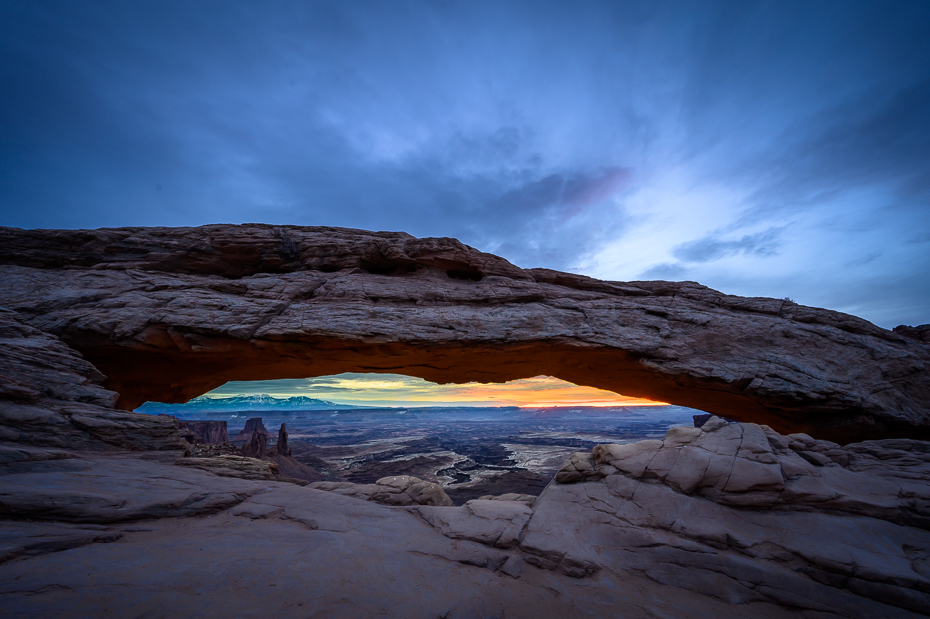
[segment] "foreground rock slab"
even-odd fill
[[[656,583],[641,576],[603,571],[584,581],[524,564],[520,551],[445,536],[407,508],[386,506],[292,484],[228,480],[192,468],[189,481],[196,486],[235,482],[262,489],[229,508],[196,517],[171,517],[103,526],[7,522],[0,526],[0,543],[11,536],[27,540],[0,565],[0,593],[5,617],[97,617],[104,611],[113,617],[333,617],[460,618],[487,617],[533,618],[594,617],[800,617],[799,613],[755,601],[737,607],[694,592]],[[42,552],[34,551],[38,543],[47,543]]]
[[[213,513],[240,503],[249,496],[262,490],[261,484],[207,474],[188,467],[179,467],[160,462],[129,457],[69,459],[69,466],[55,471],[43,470],[0,476],[0,517],[10,518],[98,524],[139,520],[191,516]]]
[[[384,505],[363,484],[300,486],[259,475],[251,479],[227,476],[220,467],[199,463],[177,466],[170,453],[57,455],[55,459],[21,461],[21,467],[0,477],[0,570],[0,590],[6,616],[91,616],[104,606],[120,617],[148,612],[168,616],[320,616],[695,617],[915,617],[930,614],[930,523],[927,519],[930,455],[924,443],[894,439],[842,446],[801,435],[783,436],[762,425],[731,423],[714,416],[701,428],[672,428],[663,440],[597,447],[574,455],[532,506],[512,496],[473,500],[456,508],[427,491],[432,484],[413,478],[387,478],[374,485]],[[269,462],[236,457],[242,466],[268,470]]]

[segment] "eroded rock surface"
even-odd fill
[[[0,547],[9,559],[0,565],[0,594],[5,617],[98,617],[102,608],[117,617],[158,616],[185,618],[264,616],[301,619],[311,616],[342,618],[373,617],[405,618],[415,617],[545,619],[572,617],[671,617],[687,619],[752,617],[761,619],[802,618],[801,613],[766,602],[750,602],[737,606],[685,589],[660,584],[640,575],[600,571],[589,579],[575,579],[525,564],[519,551],[445,536],[407,508],[386,506],[289,484],[240,480],[224,480],[262,489],[229,508],[202,516],[94,526],[57,523],[8,522],[0,524]],[[223,479],[193,468],[187,471],[192,489]]]
[[[422,616],[560,617],[564,616],[773,617],[912,617],[930,611],[930,540],[924,503],[928,456],[916,441],[884,440],[843,447],[803,436],[782,436],[764,427],[712,419],[702,428],[673,428],[662,441],[597,446],[592,453],[574,455],[533,506],[502,496],[451,506],[429,490],[430,484],[411,478],[388,478],[372,485],[320,484],[310,488],[280,482],[269,462],[235,456],[209,459],[179,458],[164,452],[107,455],[32,448],[6,458],[22,467],[0,477],[0,592],[7,610],[27,616],[90,612],[104,603],[118,615],[139,614],[143,608],[181,617],[259,608],[283,617],[304,617],[315,612],[335,616]],[[709,453],[706,467],[686,465],[696,450]],[[189,593],[192,589],[211,592],[209,609]],[[276,588],[289,592],[285,606]]]
[[[270,437],[270,433],[264,425],[261,417],[255,417],[247,420],[244,429],[231,439],[231,442],[247,442],[251,440],[256,432],[262,436],[266,441]]]
[[[184,401],[229,381],[314,376],[353,371],[400,372],[438,382],[501,381],[544,374],[577,383],[697,408],[735,419],[765,423],[784,433],[799,432],[840,442],[873,438],[930,436],[930,346],[922,339],[885,330],[856,317],[775,299],[731,297],[692,282],[607,282],[541,269],[523,269],[450,239],[418,239],[402,233],[378,233],[334,228],[247,225],[192,228],[133,228],[86,231],[30,231],[0,228],[0,305],[18,312],[30,325],[61,338],[80,352],[108,377],[107,387],[121,394],[118,407],[132,409],[147,400]]]
[[[322,490],[387,505],[399,506],[420,505],[450,506],[454,504],[439,485],[411,476],[402,475],[382,478],[378,480],[373,484],[357,484],[349,482],[318,482],[311,484],[311,488]]]
[[[907,617],[930,614],[930,448],[926,442],[893,435],[923,436],[927,425],[927,349],[921,328],[891,333],[849,316],[772,300],[728,297],[692,283],[612,283],[540,270],[525,271],[450,240],[331,229],[215,226],[195,230],[0,231],[0,306],[0,344],[0,587],[4,616],[97,616],[102,607],[115,616],[242,616],[245,609],[279,617],[333,616],[554,617],[578,616],[753,617]],[[189,449],[173,419],[114,410],[118,398],[184,399],[227,380],[309,376],[353,370],[399,371],[439,381],[498,380],[543,374],[721,412],[733,419],[769,420],[783,430],[711,417],[699,428],[674,428],[660,441],[601,446],[573,456],[539,498],[485,497],[455,508],[436,484],[398,475],[370,484],[321,484],[316,489],[286,482],[286,429],[266,461],[231,455],[184,458]]]
[[[227,423],[225,420],[219,421],[190,421],[178,420],[178,425],[181,436],[190,444],[219,445],[227,444],[229,441],[227,429]]]
[[[26,445],[74,450],[165,450],[184,449],[189,446],[180,436],[176,419],[165,416],[154,416],[113,410],[119,395],[102,387],[105,377],[79,354],[56,337],[25,324],[18,314],[0,308],[0,440],[15,449]]]
[[[308,481],[292,477],[281,471],[277,463],[251,457],[232,455],[220,455],[213,457],[188,457],[179,459],[174,463],[179,466],[192,467],[208,471],[220,476],[254,480],[278,481],[308,485]]]
[[[884,605],[930,614],[930,519],[930,453],[925,442],[902,440],[871,441],[844,447],[802,435],[782,436],[763,426],[727,422],[715,417],[699,428],[672,428],[663,441],[646,441],[624,445],[597,445],[591,454],[575,453],[538,501],[521,544],[534,564],[578,576],[621,566],[661,583],[671,583],[736,603],[767,599],[788,606],[857,617],[896,615]]]
[[[429,523],[448,537],[455,539],[465,539],[504,548],[510,548],[516,546],[524,529],[532,514],[532,509],[522,502],[502,500],[477,500],[467,501],[463,507],[424,506],[417,508],[417,512]]]
[[[53,471],[41,468],[37,471],[0,476],[0,517],[65,522],[103,524],[135,520],[193,516],[213,513],[240,503],[262,489],[261,485],[237,479],[213,476],[205,477],[206,473],[155,461],[121,457],[105,458],[68,459],[68,467]]]

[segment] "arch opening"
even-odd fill
[[[633,354],[596,347],[586,348],[558,342],[506,343],[471,345],[450,342],[440,346],[421,346],[396,342],[372,343],[326,338],[311,338],[300,341],[249,341],[211,338],[154,327],[139,338],[145,344],[131,345],[71,340],[73,346],[107,376],[106,386],[120,394],[116,407],[130,411],[148,401],[182,403],[211,391],[231,381],[297,379],[351,373],[388,373],[415,377],[439,384],[501,383],[547,375],[577,385],[697,409],[737,420],[765,423],[786,432],[815,431],[810,418],[788,414],[777,407],[763,405],[742,385],[687,374],[673,375],[656,371]]]
[[[386,476],[409,475],[438,484],[456,504],[487,495],[538,495],[574,451],[589,451],[598,443],[624,443],[664,436],[669,427],[693,424],[693,416],[701,411],[621,395],[542,376],[496,384],[476,383],[442,385],[398,374],[352,373],[308,379],[230,382],[185,404],[145,403],[137,412],[172,415],[186,423],[222,427],[230,445],[244,454],[257,429],[272,454],[278,427],[286,426],[289,457],[274,460],[293,476],[306,480],[371,484]],[[219,446],[195,445],[203,453],[218,451]]]

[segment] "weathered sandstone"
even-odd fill
[[[184,401],[231,380],[318,376],[348,371],[399,372],[438,382],[499,381],[548,374],[576,383],[693,407],[733,419],[764,423],[784,433],[799,432],[840,442],[893,436],[926,437],[930,423],[930,347],[922,339],[882,329],[856,317],[775,299],[731,297],[692,282],[607,282],[541,269],[523,270],[498,257],[476,251],[452,239],[418,239],[402,233],[376,233],[347,229],[254,225],[193,228],[133,228],[84,231],[30,231],[0,228],[0,305],[15,311],[30,325],[76,348],[107,377],[106,386],[119,394],[118,408],[131,409],[147,400]]]
[[[403,475],[381,478],[373,484],[357,484],[349,482],[315,482],[309,486],[314,489],[327,491],[385,505],[402,506],[417,505],[450,506],[454,504],[439,485],[415,477]]]
[[[116,617],[160,616],[181,618],[269,616],[300,619],[313,615],[345,619],[361,617],[445,617],[452,619],[504,616],[513,619],[560,619],[566,617],[635,617],[799,619],[815,616],[762,601],[735,605],[679,587],[660,584],[640,574],[602,570],[585,579],[566,578],[563,574],[526,565],[521,550],[447,537],[410,510],[419,508],[391,507],[289,484],[221,478],[204,471],[156,464],[147,478],[183,475],[190,492],[207,494],[224,485],[242,496],[240,503],[196,517],[170,517],[144,521],[111,521],[107,525],[12,521],[0,522],[0,546],[11,558],[0,565],[0,595],[5,617],[93,617],[105,612]],[[878,616],[915,616],[886,605]]]
[[[176,420],[170,417],[136,414],[112,409],[119,395],[102,387],[105,377],[94,367],[56,337],[26,325],[15,312],[0,310],[0,441],[20,447],[27,445],[73,450],[185,450],[189,444],[180,437]],[[27,457],[26,452],[17,451],[8,455]]]
[[[782,436],[763,426],[727,422],[714,417],[701,428],[672,428],[663,440],[595,447],[592,453],[573,455],[538,501],[521,543],[530,563],[582,578],[601,569],[626,569],[661,583],[670,583],[735,603],[766,599],[787,606],[847,616],[896,616],[882,604],[920,613],[930,613],[930,450],[926,443],[906,440],[869,441],[845,447],[803,435]]]
[[[208,471],[218,476],[254,480],[279,481],[307,485],[309,481],[292,477],[282,472],[277,463],[255,458],[235,455],[222,455],[213,457],[189,457],[178,459],[174,465],[192,467]]]
[[[178,423],[179,430],[183,438],[192,444],[218,445],[222,445],[229,442],[226,421],[185,421],[179,420]]]
[[[267,452],[267,440],[266,435],[261,434],[258,429],[254,429],[250,439],[241,449],[241,455],[251,458],[261,458],[265,456]]]
[[[435,528],[448,537],[455,539],[465,539],[502,548],[511,548],[518,544],[522,533],[532,514],[532,509],[521,502],[501,500],[478,500],[469,501],[462,507],[424,506],[417,508],[417,513]]]
[[[243,430],[231,439],[231,442],[247,442],[251,441],[255,432],[256,432],[266,441],[270,437],[270,433],[264,425],[261,417],[255,417],[247,420]]]
[[[14,474],[0,475],[0,510],[19,519],[0,522],[0,594],[12,615],[91,614],[104,603],[120,616],[156,609],[165,616],[243,615],[243,609],[273,610],[278,617],[301,617],[320,612],[333,616],[457,616],[560,617],[564,616],[771,617],[916,617],[930,612],[930,540],[924,499],[930,456],[908,441],[890,440],[844,447],[802,436],[787,437],[753,424],[727,423],[715,417],[701,429],[675,428],[662,440],[628,445],[604,445],[565,464],[571,483],[552,482],[532,507],[503,497],[470,501],[461,507],[424,504],[410,496],[380,506],[371,494],[282,484],[263,475],[228,475],[222,467],[182,457],[174,467],[164,452],[58,458],[69,466],[48,470],[39,459]],[[683,461],[696,449],[722,460],[722,466],[696,467],[698,483],[682,483]],[[374,485],[408,489],[422,481],[389,478]],[[191,588],[211,592],[209,606],[190,594]],[[779,468],[783,490],[772,473],[745,463]],[[244,467],[268,467],[268,462],[253,460]],[[278,587],[290,603],[282,606]]]

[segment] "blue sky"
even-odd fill
[[[346,2],[0,2],[0,225],[55,228],[257,222],[406,231],[418,236],[452,236],[525,267],[543,266],[617,280],[653,279],[694,280],[729,293],[792,298],[800,303],[848,311],[886,327],[930,321],[930,2]]]

